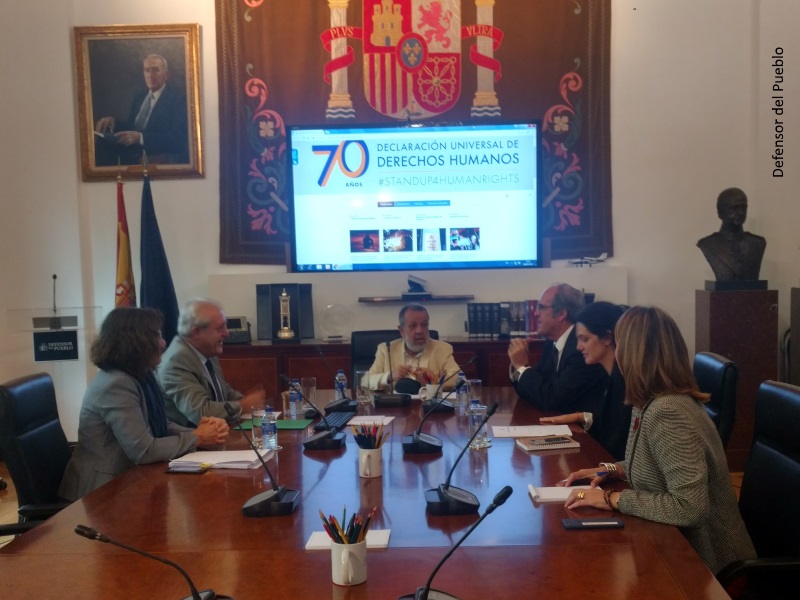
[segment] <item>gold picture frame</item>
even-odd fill
[[[199,67],[199,24],[172,24],[168,25],[134,25],[75,27],[74,32],[82,176],[84,181],[112,180],[119,174],[131,179],[141,177],[145,159],[151,176],[162,178],[188,178],[205,176],[200,116]],[[155,90],[155,100],[147,93]]]

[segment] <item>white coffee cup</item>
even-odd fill
[[[373,478],[382,476],[382,448],[372,449],[365,449],[359,448],[358,461],[359,476],[363,478]]]
[[[337,585],[344,586],[351,586],[360,584],[365,582],[367,577],[367,553],[366,540],[353,544],[340,544],[332,542],[331,547],[332,582]]]

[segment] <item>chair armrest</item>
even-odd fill
[[[751,575],[761,575],[771,573],[790,573],[795,572],[800,574],[800,558],[786,557],[772,558],[754,559],[738,561],[729,565],[717,574],[717,578],[721,585],[726,588],[732,584],[735,580],[741,577]]]
[[[39,521],[44,520],[54,515],[71,503],[65,501],[59,503],[35,505],[23,505],[19,507],[18,512],[20,519],[24,521]]]
[[[10,524],[4,524],[0,525],[0,537],[21,535],[42,523],[42,521],[31,521],[27,522]]]

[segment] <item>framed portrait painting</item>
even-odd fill
[[[145,161],[150,175],[165,178],[203,177],[204,171],[199,93],[199,25],[195,24],[76,27],[74,31],[82,175],[84,181],[114,179],[119,173],[128,178],[141,176]]]

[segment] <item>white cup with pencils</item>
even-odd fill
[[[348,523],[346,519],[346,510],[343,510],[341,525],[333,514],[326,518],[323,512],[319,513],[326,531],[331,539],[331,552],[332,580],[334,584],[342,586],[354,586],[365,582],[367,577],[367,546],[366,537],[377,508],[373,508],[369,515],[354,513]]]
[[[374,425],[361,425],[359,426],[351,426],[354,434],[355,440],[359,448],[358,459],[358,468],[359,476],[363,478],[374,478],[382,476],[382,448],[383,444],[389,436],[389,433],[383,433],[383,425],[378,426]]]
[[[363,478],[374,478],[382,476],[382,448],[369,449],[359,448],[358,462],[359,476]]]

